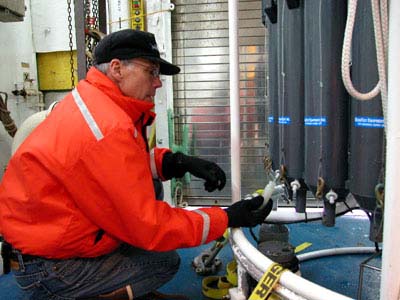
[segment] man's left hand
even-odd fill
[[[188,172],[197,177],[205,180],[204,186],[207,191],[211,192],[218,188],[219,191],[225,186],[226,182],[226,176],[224,172],[216,163],[195,157],[191,156],[184,155],[183,153],[178,152],[176,153],[165,153],[163,161],[163,173],[166,178],[178,177],[182,177],[187,172]]]

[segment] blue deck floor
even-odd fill
[[[289,224],[290,240],[291,244],[295,246],[305,242],[313,243],[305,252],[337,247],[374,246],[368,238],[369,232],[369,222],[367,218],[356,214],[343,216],[337,219],[335,227],[325,227],[319,222]],[[344,255],[333,257],[327,257],[304,262],[299,266],[303,277],[316,283],[355,299],[357,298],[357,294],[359,278],[360,263],[369,257],[368,255]],[[191,260],[205,249],[209,248],[212,244],[196,248],[179,250],[182,260],[182,264],[180,270],[175,278],[161,289],[162,292],[183,294],[194,300],[206,299],[201,292],[201,283],[202,277],[196,274],[191,266]],[[379,299],[379,281],[380,275],[378,271],[365,270],[364,275],[362,300]],[[0,300],[6,300],[23,299],[10,275],[2,275],[0,279]],[[219,254],[224,266],[219,273],[223,275],[225,266],[232,258],[232,252],[228,244]],[[252,240],[249,234],[245,231],[246,235]]]

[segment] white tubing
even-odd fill
[[[230,89],[230,118],[231,158],[231,184],[232,202],[234,203],[241,200],[241,180],[240,151],[240,114],[239,73],[238,24],[239,17],[238,14],[238,0],[229,0],[228,3],[229,25],[229,67]],[[241,299],[246,296],[248,289],[245,272],[238,272],[238,285],[237,292]]]
[[[400,180],[400,120],[399,116],[400,108],[400,20],[400,1],[394,0],[390,2],[389,35],[388,64],[388,109],[387,150],[385,184],[385,196],[383,241],[381,290],[380,299],[385,300],[392,300],[400,298],[400,257],[398,253],[400,246],[400,236],[397,231],[400,227],[400,203],[398,195],[398,188]]]
[[[266,220],[267,222],[276,223],[288,223],[299,222],[304,221],[308,219],[317,219],[322,218],[323,215],[322,208],[321,211],[304,213],[300,213],[296,212],[294,208],[280,208],[282,209],[277,208],[279,209],[275,211],[271,211]]]
[[[336,248],[326,249],[305,253],[297,256],[300,262],[328,256],[342,255],[351,254],[369,254],[377,252],[375,247],[344,247],[342,248]]]
[[[231,129],[231,177],[232,183],[232,201],[237,203],[241,198],[241,192],[240,145],[240,108],[239,85],[239,62],[238,39],[238,0],[229,0],[229,5],[228,9],[229,13],[229,59],[230,81],[230,107]]]
[[[310,300],[323,300],[327,299],[344,300],[349,300],[349,297],[342,295],[318,285],[307,280],[290,272],[284,272],[281,277],[279,283],[285,288],[300,296]],[[264,272],[271,266],[273,262],[256,249],[246,238],[241,229],[237,228],[231,230],[231,238],[234,245],[241,245],[240,246],[240,250],[245,258],[249,260],[252,264],[263,272]],[[236,248],[233,245],[232,249]]]

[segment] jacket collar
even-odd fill
[[[99,89],[112,99],[115,103],[129,115],[133,121],[135,123],[143,117],[143,125],[149,125],[155,117],[155,114],[152,110],[155,104],[144,101],[136,99],[123,95],[117,85],[110,79],[104,74],[95,68],[93,66],[88,72],[86,77],[86,81]]]

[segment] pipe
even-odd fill
[[[238,246],[238,245],[233,243],[232,245],[232,249],[234,253],[236,258],[239,262],[238,265],[242,266],[242,268],[244,268],[246,272],[251,274],[254,279],[258,281],[263,277],[264,271],[262,271],[258,268],[251,262],[249,261]],[[274,293],[278,294],[278,295],[283,297],[283,299],[296,300],[306,300],[306,299],[296,294],[278,283],[275,287],[274,289]],[[232,293],[237,293],[236,291]]]
[[[228,3],[229,29],[229,68],[230,90],[230,121],[231,127],[230,133],[231,143],[231,179],[232,201],[234,203],[241,200],[241,187],[240,144],[240,104],[239,81],[239,75],[238,26],[238,22],[239,18],[238,13],[238,0],[229,0]],[[238,272],[238,278],[237,299],[243,298],[247,297],[248,289],[246,285],[246,276],[245,272]]]
[[[335,248],[319,250],[302,254],[297,256],[300,262],[328,256],[342,255],[353,254],[369,254],[377,252],[375,247],[344,247],[342,248]]]
[[[400,163],[399,159],[400,147],[400,119],[397,114],[400,110],[400,84],[400,17],[400,1],[390,1],[388,65],[388,116],[387,141],[386,154],[387,152],[386,165],[385,186],[384,219],[382,265],[381,292],[380,299],[385,300],[399,299],[400,295],[400,257],[397,252],[400,247],[400,236],[397,231],[400,226],[400,202],[397,195],[398,185],[400,181]]]
[[[326,299],[345,300],[350,300],[351,298],[337,293],[311,282],[290,272],[284,272],[281,276],[279,283],[285,288],[302,297],[309,300],[322,300]],[[233,245],[240,245],[240,250],[243,254],[241,258],[245,257],[253,265],[264,273],[272,264],[273,262],[256,249],[247,239],[240,228],[231,229],[231,240]],[[239,247],[232,246],[233,251]]]
[[[238,39],[238,0],[229,0],[229,5],[228,9],[229,15],[229,59],[230,81],[230,106],[231,128],[231,163],[232,197],[232,201],[237,203],[241,198],[241,182],[240,175],[241,171],[240,166],[240,109],[239,86],[239,62]]]
[[[32,88],[26,88],[25,90],[26,96],[38,96],[38,102],[34,105],[36,106],[40,109],[38,110],[41,111],[45,110],[45,104],[43,92],[40,91]]]

